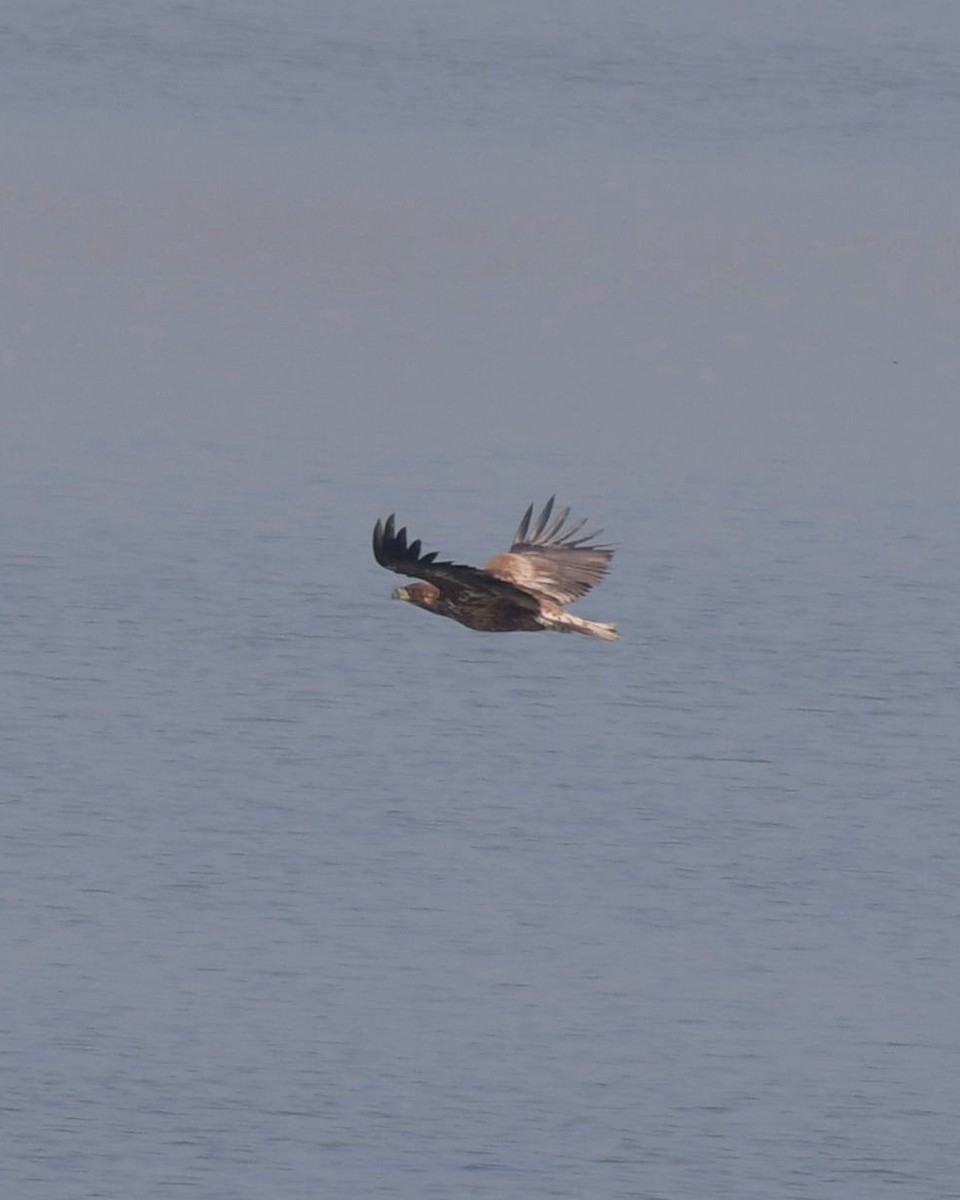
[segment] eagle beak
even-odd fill
[[[395,589],[392,593],[392,599],[409,600],[409,593],[407,587],[401,586]]]

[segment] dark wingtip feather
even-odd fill
[[[378,563],[386,568],[396,570],[406,567],[429,566],[438,558],[438,551],[422,554],[422,541],[418,539],[408,542],[408,535],[406,526],[397,529],[395,514],[391,514],[385,521],[377,520],[373,532],[373,552]]]
[[[571,510],[567,507],[553,516],[555,496],[551,496],[537,518],[532,533],[530,527],[533,514],[533,504],[528,508],[514,538],[514,545],[539,546],[562,546],[572,549],[586,549],[612,552],[609,547],[590,543],[603,533],[599,529],[587,534],[580,533],[588,521],[584,518],[565,527]]]
[[[533,513],[533,503],[527,509],[521,521],[514,538],[514,542],[522,542],[526,539]]]
[[[564,540],[569,542],[571,538],[581,530],[586,523],[586,518],[584,518],[567,528],[564,532]]]
[[[385,521],[377,520],[373,531],[373,551],[376,561],[386,567],[388,554],[395,549],[398,543],[405,536],[405,531],[401,531],[400,537],[395,532],[395,514],[391,514]]]
[[[548,542],[554,539],[562,528],[570,512],[570,506],[563,509],[553,521],[549,528],[543,533],[543,540]]]
[[[602,535],[603,529],[598,529],[575,539],[568,538],[564,539],[564,544],[570,547],[577,548],[582,547],[602,551],[609,550],[612,554],[613,548],[607,545],[593,544],[593,540]]]
[[[378,563],[382,563],[383,551],[384,528],[379,518],[374,526],[372,542],[374,557]]]
[[[551,496],[544,507],[540,515],[534,535],[534,540],[537,541],[542,537],[543,533],[552,512],[555,500],[555,496]]]

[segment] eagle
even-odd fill
[[[408,542],[406,527],[395,529],[395,513],[376,523],[373,533],[373,552],[377,562],[387,569],[420,581],[395,588],[392,597],[454,620],[473,630],[493,632],[554,630],[560,632],[575,632],[608,640],[618,639],[616,625],[586,619],[567,612],[565,606],[582,597],[606,575],[614,548],[593,542],[602,531],[579,535],[587,520],[568,525],[569,507],[554,515],[555,496],[550,498],[534,522],[534,505],[527,508],[508,552],[496,555],[482,569],[449,561],[437,561],[437,552],[421,553],[421,540]]]

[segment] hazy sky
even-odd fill
[[[782,456],[836,469],[951,481],[958,448],[957,282],[960,278],[954,182],[936,171],[741,160],[734,164],[638,164],[622,154],[428,147],[410,139],[317,138],[309,147],[269,148],[199,131],[158,134],[147,146],[126,126],[71,125],[53,131],[28,122],[4,131],[4,405],[5,441],[137,435],[312,438],[333,446],[473,443],[585,448],[635,455],[638,464]]]
[[[651,468],[783,458],[833,473],[953,483],[958,446],[956,154],[960,8],[937,1],[859,5],[653,4],[644,6],[555,4],[396,5],[379,0],[338,7],[287,0],[264,14],[245,0],[208,6],[100,3],[90,10],[51,0],[17,10],[2,52],[8,115],[1,124],[3,441],[13,446],[19,433],[44,454],[82,435],[310,439],[332,450],[430,444],[445,453],[479,442],[506,448],[578,448]]]

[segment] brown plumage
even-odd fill
[[[566,612],[565,606],[580,598],[606,575],[613,552],[611,547],[591,543],[601,531],[578,536],[586,521],[566,526],[569,508],[554,516],[554,497],[550,498],[531,529],[533,506],[528,507],[508,552],[494,556],[483,569],[447,561],[437,561],[437,552],[422,554],[420,539],[408,544],[406,527],[396,531],[394,515],[376,523],[373,534],[373,552],[378,563],[388,569],[422,581],[397,588],[392,596],[456,621],[472,629],[491,632],[552,630],[578,632],[608,640],[617,639],[616,625],[588,620]]]

